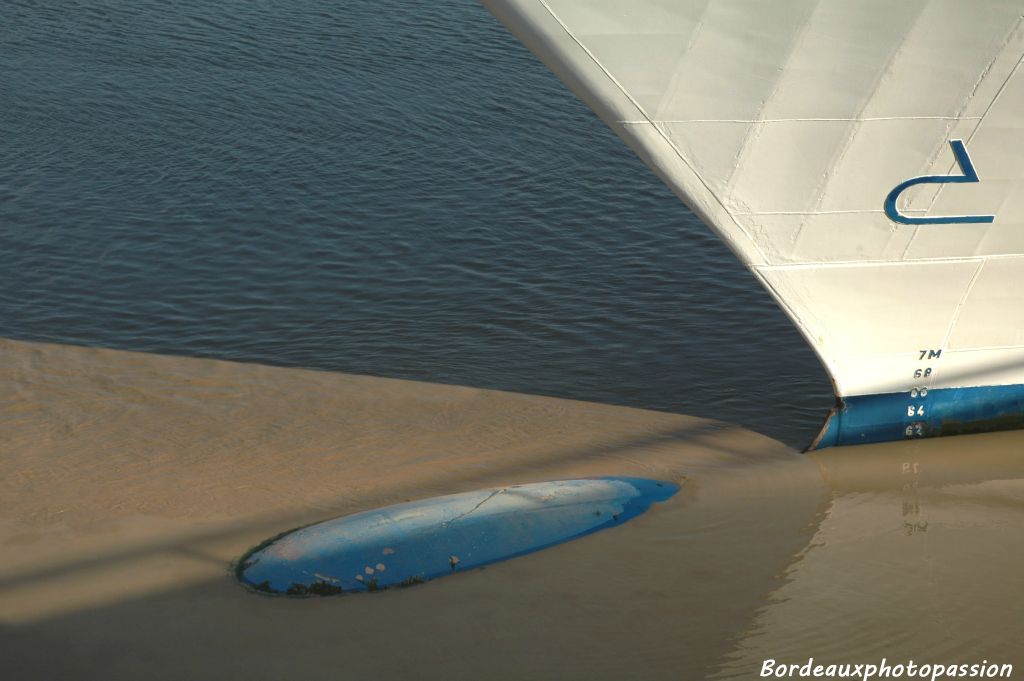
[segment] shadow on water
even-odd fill
[[[339,668],[354,677],[401,678],[680,678],[752,678],[766,658],[802,663],[807,657],[836,662],[876,662],[882,657],[947,663],[989,660],[1022,664],[1016,633],[1022,617],[1019,530],[1024,524],[1024,465],[1019,432],[837,449],[805,456],[761,456],[716,446],[685,461],[686,481],[678,497],[624,527],[499,565],[406,590],[365,596],[292,600],[261,597],[237,587],[228,571],[229,563],[257,538],[299,524],[423,494],[424,485],[346,497],[311,514],[279,514],[13,577],[2,588],[62,588],[67,578],[107,572],[197,556],[199,579],[5,626],[0,649],[20,678],[179,678],[187,671],[189,678],[338,678]],[[425,484],[436,493],[485,486],[495,474],[540,479],[556,466],[615,456],[631,457],[654,444],[710,442],[724,427],[714,424],[661,432],[587,451],[567,450],[549,460],[516,463],[518,470],[488,469],[487,475],[447,473]]]
[[[5,581],[4,590],[32,589],[50,599],[71,584],[84,588],[105,574],[117,575],[174,569],[177,562],[197,554],[198,576],[146,591],[111,595],[86,607],[70,607],[4,627],[0,652],[18,678],[151,679],[238,677],[327,679],[346,678],[425,679],[624,678],[677,679],[681,668],[710,671],[728,648],[733,632],[742,630],[808,536],[808,524],[821,513],[823,499],[814,466],[778,447],[773,455],[727,446],[729,427],[710,425],[664,432],[587,451],[568,451],[550,461],[518,462],[515,470],[490,469],[487,475],[546,478],[551,467],[621,457],[643,463],[644,449],[674,443],[685,449],[688,497],[626,525],[532,555],[401,591],[316,599],[267,598],[237,586],[222,555],[239,556],[255,537],[309,520],[310,516],[283,515],[44,569]],[[347,496],[332,510],[322,509],[320,518],[379,505],[403,494],[423,494],[423,481],[414,488],[388,490],[386,495]],[[485,485],[469,474],[425,483],[434,492]]]
[[[604,443],[586,448],[553,452],[547,450],[532,458],[519,457],[507,464],[491,463],[483,470],[447,467],[443,473],[430,480],[419,479],[403,483],[389,483],[385,490],[375,489],[362,492],[347,490],[343,496],[333,500],[318,500],[315,514],[305,511],[225,525],[176,537],[174,541],[135,545],[128,549],[110,552],[71,562],[54,564],[22,573],[10,572],[0,578],[0,594],[30,583],[36,585],[80,572],[103,569],[116,564],[135,561],[166,552],[181,552],[208,560],[216,560],[194,547],[254,534],[271,534],[313,522],[393,503],[424,498],[426,490],[435,490],[437,494],[474,490],[495,479],[522,482],[550,480],[552,472],[577,464],[613,457],[627,457],[642,464],[645,452],[658,445],[685,444],[699,447],[713,456],[706,456],[703,463],[693,462],[693,468],[729,466],[750,459],[749,455],[729,449],[706,436],[725,433],[735,428],[719,422],[699,422],[692,427],[648,434],[642,437]]]
[[[0,166],[0,235],[0,337],[329,370],[547,395],[710,417],[743,425],[799,448],[809,443],[832,401],[824,371],[787,319],[735,258],[584,105],[473,0],[426,4],[403,0],[383,14],[376,3],[354,2],[331,8],[316,0],[297,0],[285,8],[241,2],[121,3],[103,0],[68,18],[54,6],[15,2],[5,16],[0,55],[8,96],[0,114],[6,152]]]

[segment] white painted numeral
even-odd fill
[[[911,425],[906,426],[905,431],[905,435],[908,437],[920,437],[924,435],[924,427],[922,423],[909,424]]]

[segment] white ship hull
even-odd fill
[[[779,4],[744,0],[483,0],[484,4],[610,126],[730,247],[791,317],[833,378],[838,402],[813,446],[860,443],[1024,426],[1024,74],[1024,9],[1019,2],[918,0],[903,3],[796,0]]]

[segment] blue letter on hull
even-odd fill
[[[928,217],[912,217],[901,214],[897,208],[897,200],[904,191],[912,186],[920,184],[971,183],[980,181],[962,140],[954,139],[950,143],[956,160],[963,175],[925,176],[910,179],[897,185],[887,196],[884,203],[885,213],[894,222],[913,225],[967,223],[992,223],[995,216],[950,216]]]

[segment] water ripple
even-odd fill
[[[0,131],[5,142],[0,164],[0,336],[223,358],[492,387],[705,415],[739,423],[795,444],[806,444],[831,401],[824,373],[794,329],[734,258],[595,117],[473,1],[390,3],[350,2],[338,7],[305,0],[288,3],[59,1],[8,3],[0,39]]]

